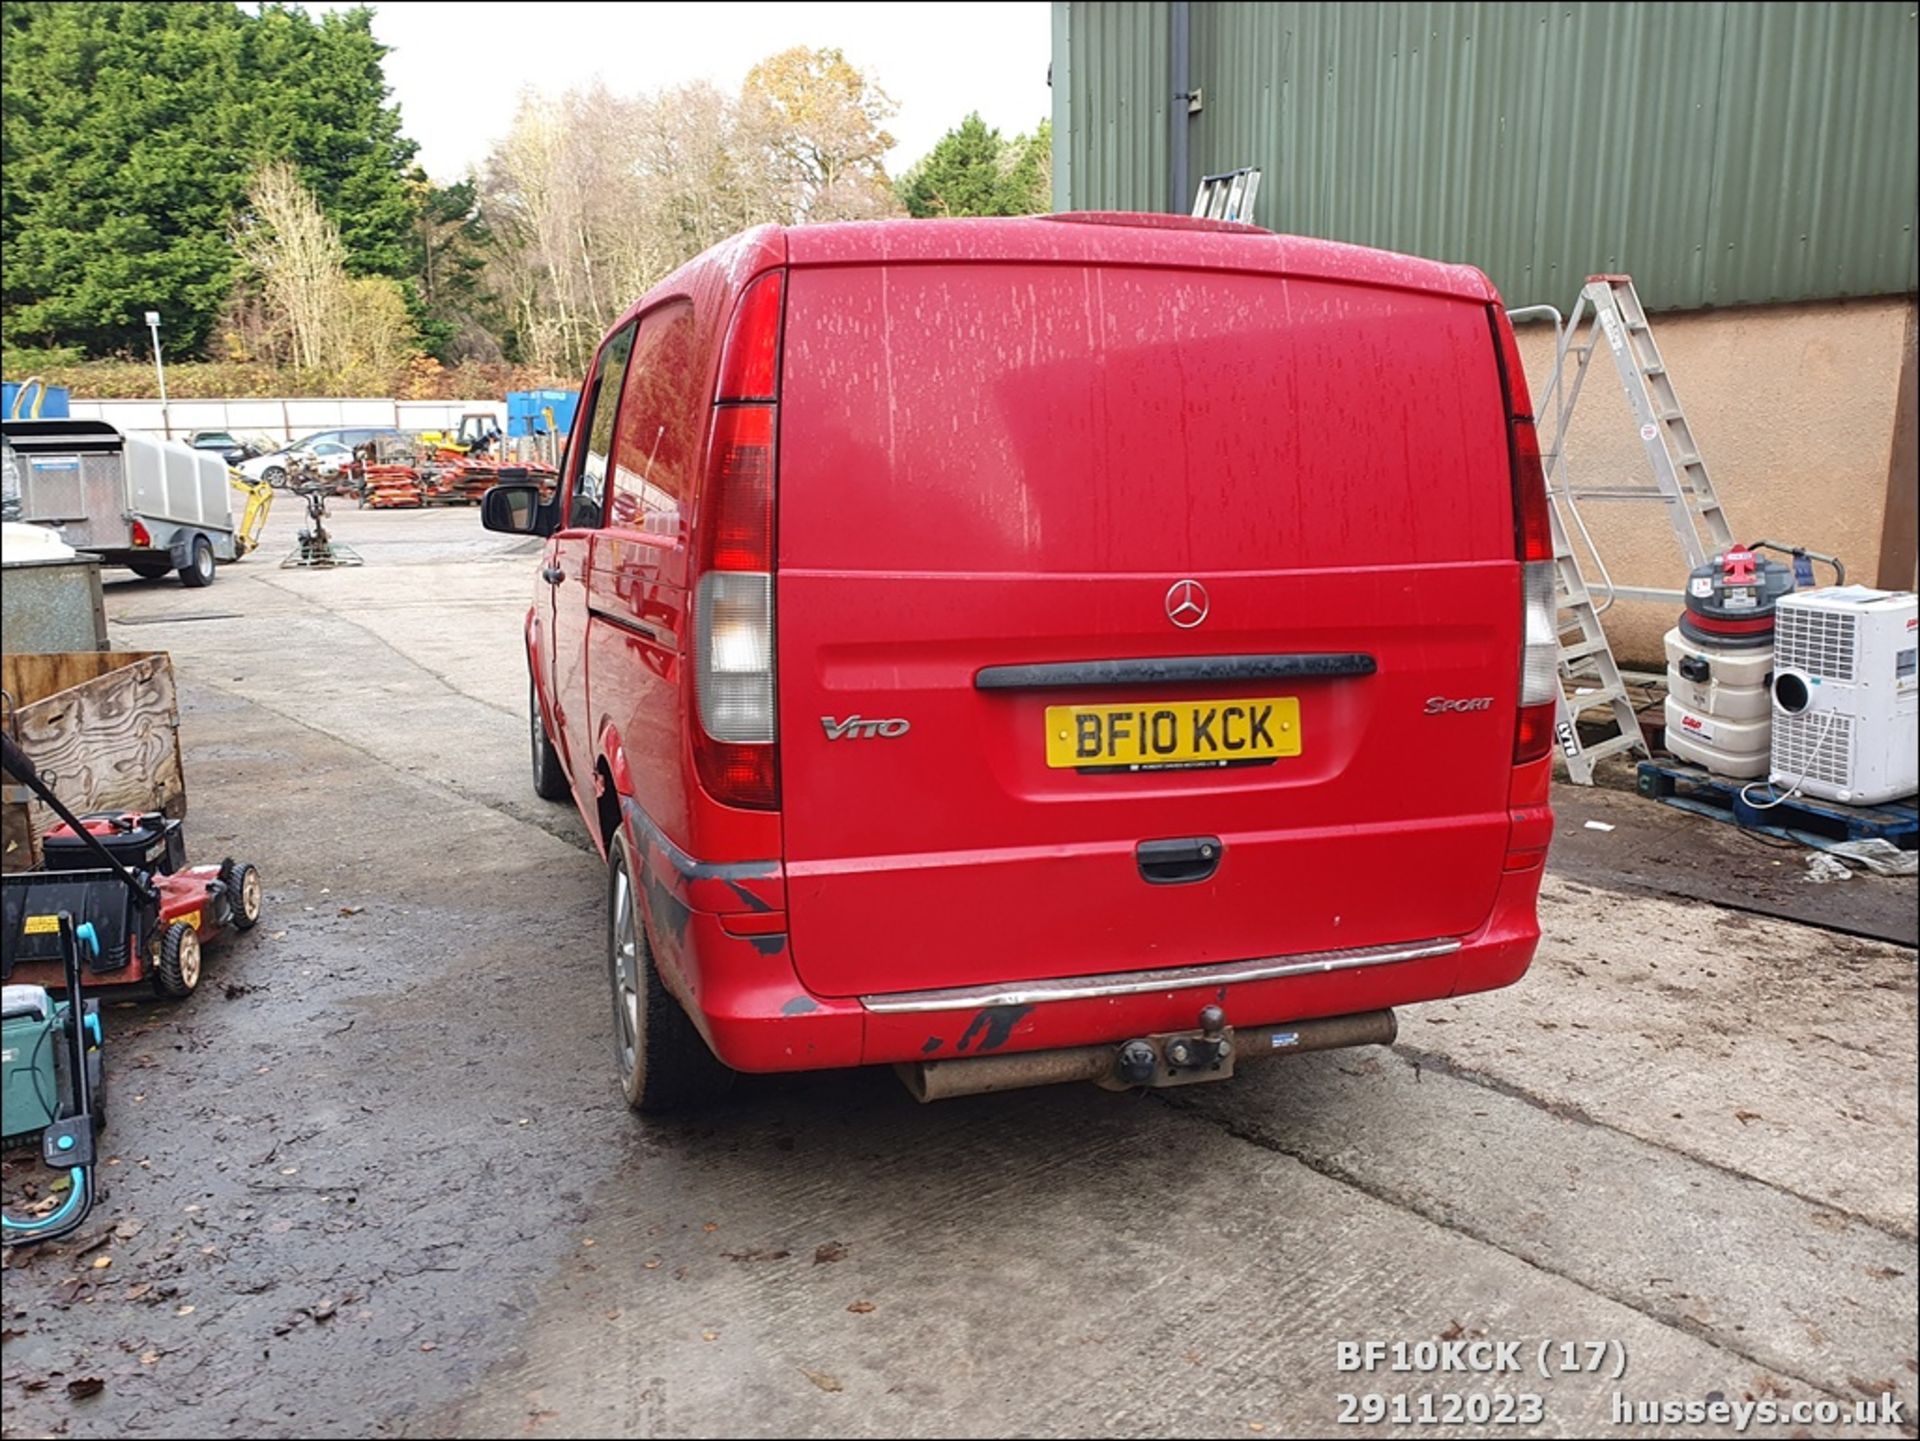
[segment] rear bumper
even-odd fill
[[[1166,973],[1075,980],[1050,993],[1048,983],[847,999],[815,996],[798,980],[784,934],[767,930],[774,917],[709,914],[670,899],[650,925],[667,983],[679,995],[719,1058],[737,1070],[767,1072],[946,1059],[1107,1043],[1195,1026],[1201,1007],[1218,1004],[1230,1025],[1240,1027],[1372,1011],[1503,987],[1521,978],[1533,958],[1539,935],[1535,906],[1543,867],[1538,864],[1505,872],[1487,923],[1475,934],[1407,945]],[[760,934],[734,935],[747,919]]]

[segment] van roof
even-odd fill
[[[1280,234],[1250,225],[1154,213],[1073,212],[1029,217],[876,221],[793,227],[786,231],[790,265],[803,266],[883,261],[903,263],[959,260],[1114,264],[1259,271],[1450,295],[1487,303],[1495,297],[1492,286],[1478,269],[1324,240]]]
[[[1480,269],[1332,241],[1289,235],[1235,222],[1145,212],[1067,212],[1035,216],[889,220],[754,227],[708,249],[656,284],[628,313],[629,317],[671,294],[685,294],[719,283],[736,290],[761,271],[784,264],[801,267],[886,263],[1046,263],[1127,265],[1265,273],[1443,295],[1481,303],[1497,303],[1498,293]]]

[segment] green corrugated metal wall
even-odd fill
[[[1566,303],[1589,272],[1629,270],[1650,306],[1668,309],[1915,291],[1920,282],[1914,223],[1920,198],[1920,42],[1912,3],[1190,4],[1191,81],[1205,101],[1189,122],[1190,177],[1256,163],[1264,172],[1256,220],[1272,228],[1474,263],[1489,271],[1510,304]],[[1170,4],[1074,3],[1054,6],[1056,204],[1075,209],[1169,209]]]

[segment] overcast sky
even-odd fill
[[[1006,134],[1030,130],[1049,113],[1050,6],[1043,0],[985,4],[939,3],[442,3],[438,0],[375,1],[374,34],[393,50],[384,67],[408,135],[420,144],[419,161],[434,179],[455,180],[482,160],[492,142],[506,132],[523,88],[555,92],[601,79],[616,92],[632,94],[700,78],[735,90],[753,63],[790,46],[838,47],[901,107],[889,127],[898,142],[887,163],[896,175],[974,108]]]

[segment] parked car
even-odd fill
[[[260,453],[259,449],[224,431],[195,431],[190,436],[187,443],[194,449],[218,452],[229,466],[236,467]]]
[[[1556,659],[1551,544],[1531,409],[1513,335],[1496,291],[1480,271],[1201,219],[1102,215],[759,228],[698,257],[643,296],[600,343],[553,499],[524,484],[489,492],[486,524],[546,539],[527,623],[533,780],[540,796],[574,800],[607,862],[607,964],[619,1067],[629,1104],[652,1111],[712,1098],[731,1073],[895,1063],[922,1099],[1078,1077],[1120,1087],[1216,1079],[1253,1056],[1391,1039],[1391,1007],[1509,985],[1530,965],[1546,845]]]
[[[316,470],[325,477],[335,477],[353,468],[358,448],[388,441],[406,442],[406,434],[394,427],[339,429],[313,433],[290,445],[246,461],[239,468],[248,479],[266,481],[275,486],[285,486],[290,473],[289,457],[302,453],[312,456]]]

